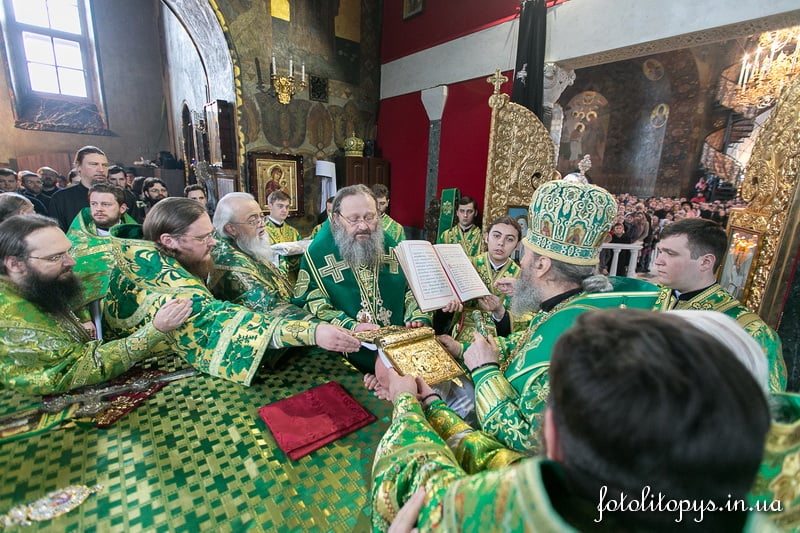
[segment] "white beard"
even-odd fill
[[[268,234],[265,232],[262,236],[248,237],[243,236],[235,239],[236,244],[244,253],[258,261],[274,264],[275,254],[271,247],[271,242]]]

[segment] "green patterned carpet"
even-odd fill
[[[168,384],[108,430],[76,428],[57,430],[0,446],[0,515],[14,506],[31,502],[67,485],[103,485],[104,489],[67,514],[20,530],[83,531],[363,531],[369,530],[368,490],[374,450],[391,417],[391,404],[377,400],[363,388],[360,374],[344,363],[338,355],[318,351],[303,357],[296,355],[286,357],[274,371],[262,370],[251,388],[201,374]],[[257,412],[258,407],[332,380],[337,381],[379,420],[292,463],[279,448]],[[0,392],[0,415],[35,404],[32,398],[17,397],[4,390]],[[180,360],[163,361],[158,367],[171,370],[184,366]]]

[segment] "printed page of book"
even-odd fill
[[[414,240],[408,240],[400,242],[395,249],[395,253],[412,291],[419,305],[420,309],[424,312],[442,308],[450,301],[454,299],[456,295],[433,247],[428,241]]]
[[[459,299],[463,302],[491,294],[482,280],[461,246],[457,244],[438,244],[434,248]]]

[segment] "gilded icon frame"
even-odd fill
[[[264,212],[269,212],[267,201],[269,194],[273,191],[279,189],[287,193],[290,197],[289,216],[299,216],[304,214],[303,207],[303,155],[280,154],[269,152],[249,152],[248,157],[248,170],[250,186],[250,190]],[[274,169],[280,169],[276,179],[273,175]]]

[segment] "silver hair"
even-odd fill
[[[613,287],[607,276],[599,274],[595,265],[575,265],[551,258],[551,271],[555,281],[571,283],[580,285],[585,292],[593,293],[596,292],[609,292],[613,290]]]
[[[235,200],[247,199],[256,201],[253,195],[245,192],[232,192],[227,194],[218,201],[212,222],[215,229],[220,237],[231,237],[225,230],[225,226],[233,219],[236,213],[233,207]]]

